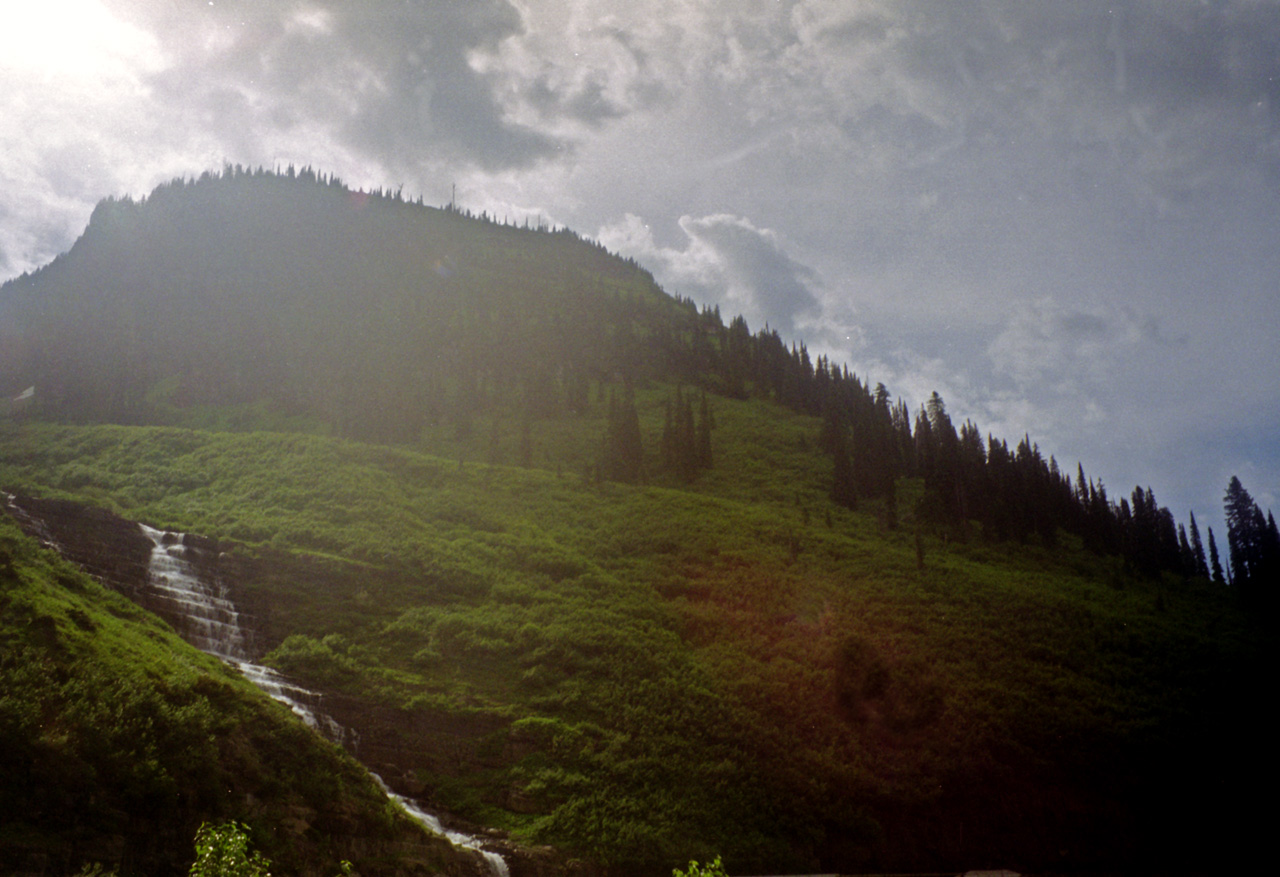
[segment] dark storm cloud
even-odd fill
[[[247,153],[268,151],[252,141],[265,134],[312,129],[388,167],[412,167],[416,160],[446,161],[492,169],[523,167],[556,152],[557,141],[507,120],[483,74],[471,67],[470,52],[493,50],[502,39],[521,32],[518,10],[502,0],[472,0],[466,3],[219,3],[209,6],[170,7],[156,17],[156,24],[174,50],[174,63],[152,76],[158,98],[225,134]]]

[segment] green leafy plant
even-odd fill
[[[727,877],[727,873],[722,864],[721,857],[717,856],[713,861],[701,865],[695,860],[690,861],[688,867],[684,870],[677,868],[672,870],[672,877]]]
[[[256,851],[250,851],[247,826],[234,822],[229,822],[214,826],[202,824],[195,837],[196,858],[189,871],[189,877],[270,877],[271,862]]]

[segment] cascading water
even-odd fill
[[[434,833],[443,836],[455,845],[479,852],[485,859],[492,873],[498,877],[508,877],[509,872],[505,860],[497,853],[481,848],[476,838],[461,832],[445,828],[437,817],[421,809],[412,800],[399,795],[390,789],[377,773],[369,772],[388,796],[395,801],[412,816]]]
[[[309,726],[342,745],[358,743],[354,733],[317,709],[320,698],[316,693],[288,682],[274,670],[252,662],[246,648],[246,635],[239,621],[239,614],[223,589],[205,580],[187,558],[182,536],[139,524],[142,531],[154,544],[149,563],[149,600],[168,610],[162,614],[181,619],[180,635],[194,646],[235,666],[252,682],[272,698],[285,704]],[[433,833],[446,838],[453,844],[480,853],[494,877],[508,877],[507,863],[499,854],[483,849],[479,839],[461,832],[445,829],[437,817],[425,811],[412,801],[394,793],[376,773],[369,772],[379,786],[411,816]]]

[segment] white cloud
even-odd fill
[[[100,2],[66,0],[39,4],[12,3],[0,8],[0,156],[0,192],[0,277],[31,269],[66,247],[87,218],[93,203],[101,197],[104,179],[112,188],[131,175],[130,144],[135,136],[154,134],[148,118],[146,77],[164,64],[158,42],[145,30],[115,19]]]
[[[748,219],[727,214],[680,218],[679,225],[687,237],[685,249],[656,246],[651,229],[635,214],[627,214],[622,221],[601,229],[597,238],[608,248],[654,266],[659,279],[671,291],[706,304],[718,304],[732,315],[741,313],[756,330],[767,324],[789,337],[794,337],[797,319],[815,314],[819,302],[814,292],[821,286],[817,273],[788,256],[778,235],[773,230],[755,227]]]
[[[1070,392],[1103,383],[1113,376],[1117,364],[1129,356],[1133,347],[1144,342],[1156,343],[1162,341],[1156,322],[1151,316],[1143,317],[1127,306],[1098,307],[1089,309],[1063,307],[1047,296],[1036,300],[1017,304],[1003,330],[988,346],[986,352],[998,373],[1011,377],[1021,390],[1049,385]]]

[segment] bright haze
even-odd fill
[[[71,245],[101,197],[145,194],[157,183],[229,164],[313,167],[361,187],[385,187],[434,204],[456,203],[476,213],[566,225],[649,267],[667,290],[775,329],[918,405],[936,388],[952,414],[1014,443],[1026,433],[1072,473],[1077,459],[1119,499],[1141,483],[1183,521],[1188,510],[1219,525],[1224,485],[1235,472],[1264,508],[1277,506],[1280,482],[1280,4],[1271,0],[935,0],[464,0],[429,2],[0,0],[0,280],[38,267]]]

